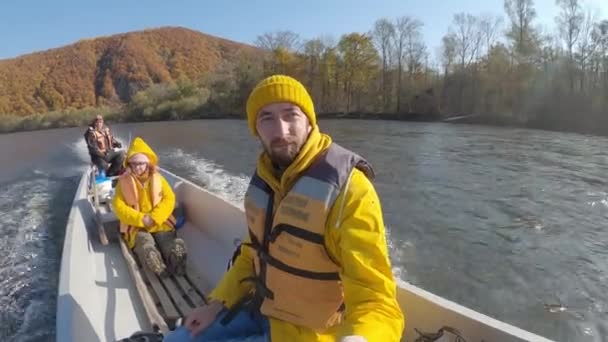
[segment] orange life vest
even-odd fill
[[[322,331],[341,322],[344,306],[342,286],[339,275],[340,267],[327,252],[324,241],[327,218],[336,200],[349,178],[354,167],[361,169],[369,178],[373,178],[373,171],[370,165],[361,157],[333,143],[329,148],[320,154],[309,168],[302,174],[289,192],[275,207],[273,203],[274,195],[271,189],[256,173],[252,178],[245,199],[245,208],[250,237],[252,241],[251,247],[255,249],[254,257],[255,275],[254,279],[246,279],[255,281],[255,296],[261,300],[261,309],[262,314],[315,330]],[[339,229],[339,227],[332,227],[328,229]]]
[[[139,182],[131,172],[126,172],[120,176],[118,181],[125,201],[128,205],[136,210],[140,211],[139,198],[136,182]],[[149,182],[152,207],[154,207],[162,200],[162,189],[161,176],[150,167],[150,173],[151,171]],[[120,233],[127,233],[132,227],[121,222],[120,223]],[[165,223],[174,229],[176,221],[172,214]]]
[[[93,129],[91,130],[95,138],[95,140],[97,144],[98,149],[103,153],[104,153],[110,149],[111,149],[112,145],[113,137],[108,127],[103,127],[103,132],[98,131],[97,129]]]

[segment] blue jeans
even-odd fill
[[[221,319],[226,315],[227,310],[222,310],[213,323],[197,336],[191,337],[190,331],[184,327],[180,327],[164,337],[163,342],[238,342],[270,342],[270,325],[268,319],[256,311],[253,315],[249,312],[245,311],[240,312],[225,326],[220,323]]]

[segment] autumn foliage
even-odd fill
[[[102,110],[115,121],[167,120],[233,116],[244,117],[244,106],[251,89],[265,76],[278,73],[293,76],[305,84],[313,99],[316,111],[320,116],[432,120],[500,124],[604,134],[608,133],[608,21],[588,11],[581,0],[557,0],[558,12],[555,31],[540,30],[534,0],[504,0],[504,12],[497,14],[456,13],[450,23],[446,23],[446,32],[435,52],[429,49],[422,34],[425,23],[409,15],[378,19],[368,32],[349,32],[335,38],[325,36],[303,39],[295,32],[281,31],[261,33],[252,46],[232,42],[182,28],[165,28],[129,33],[79,42],[73,45],[0,62],[0,116],[0,131],[6,131],[82,124],[94,111]],[[46,113],[21,117],[34,113]]]
[[[180,79],[198,80],[226,63],[230,63],[246,54],[257,52],[254,47],[210,36],[188,29],[171,27],[133,32],[89,40],[83,40],[68,46],[0,61],[0,114],[26,115],[51,111],[83,109],[88,107],[111,106],[129,103],[138,92],[147,88],[154,84],[173,84]]]

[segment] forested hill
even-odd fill
[[[242,58],[243,54],[254,53],[258,50],[251,46],[215,37],[191,30],[177,27],[165,27],[86,40],[82,40],[68,46],[30,54],[11,59],[0,60],[0,114],[29,115],[27,114],[129,103],[137,92],[157,83],[172,83],[182,79],[198,80],[226,64]]]

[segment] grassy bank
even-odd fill
[[[128,105],[117,107],[103,106],[45,113],[26,116],[6,115],[0,115],[0,133],[4,133],[57,128],[75,127],[88,125],[96,114],[102,114],[107,121],[112,123],[200,119],[209,118],[236,118],[244,116],[235,109],[226,104],[222,97],[211,97],[209,91],[205,88],[195,87],[188,83],[179,83],[171,85],[163,84],[155,85],[142,92],[137,93]]]
[[[236,87],[217,82],[208,87],[185,80],[174,84],[156,84],[143,91],[136,93],[127,105],[112,107],[106,106],[95,108],[87,108],[26,116],[0,115],[0,133],[83,126],[88,125],[96,114],[102,114],[109,123],[186,120],[220,118],[245,118],[245,101],[244,92]],[[435,121],[440,117],[431,115],[416,114],[337,113],[319,113],[319,117],[330,118],[402,120],[413,121]]]
[[[136,94],[127,105],[111,107],[107,106],[60,111],[27,116],[5,115],[0,114],[0,133],[4,133],[56,128],[77,127],[88,125],[96,114],[101,114],[111,123],[205,119],[229,118],[244,119],[246,97],[242,95],[247,93],[233,85],[228,85],[222,82],[196,84],[187,80],[171,84],[158,84]],[[600,120],[596,120],[586,125],[550,120],[515,120],[513,116],[471,115],[449,123],[466,123],[499,126],[523,127],[559,131],[607,135]],[[318,114],[320,118],[339,119],[387,120],[408,121],[439,121],[444,117],[437,112],[424,114],[409,113],[405,114],[357,112],[351,113],[332,112]],[[249,84],[241,88],[251,88]]]
[[[64,112],[54,112],[23,117],[8,115],[0,116],[0,133],[6,133],[57,128],[79,127],[88,125],[97,113],[103,115],[106,121],[110,123],[142,122],[151,121],[169,121],[203,119],[220,119],[224,118],[237,119],[245,119],[245,114],[234,114],[218,111],[212,111],[204,106],[192,105],[196,102],[193,99],[161,104],[155,107],[151,107],[149,111],[134,111],[128,107],[120,108],[103,107],[99,108],[88,108]],[[432,121],[438,121],[438,118],[425,115],[415,114],[371,113],[320,113],[318,118],[327,119],[351,119],[374,120],[417,121],[427,122]]]

